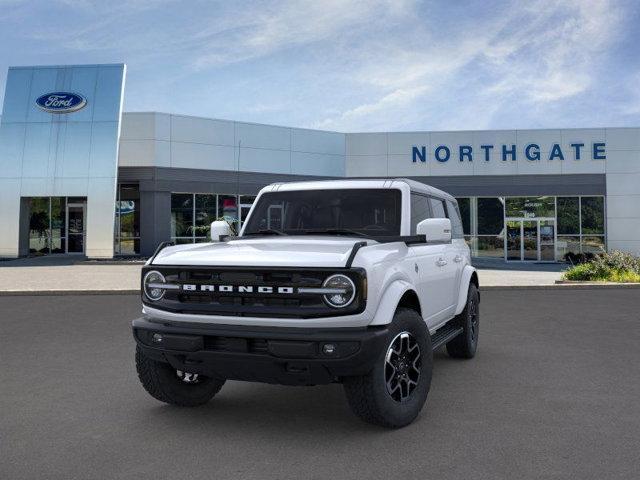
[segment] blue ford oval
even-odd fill
[[[79,94],[67,92],[54,92],[52,93],[48,93],[37,98],[36,105],[43,110],[50,113],[60,114],[76,112],[86,106],[87,102],[86,98]]]

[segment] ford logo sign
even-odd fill
[[[49,113],[62,114],[75,112],[85,107],[87,103],[86,98],[79,94],[66,92],[54,92],[52,93],[48,93],[37,98],[36,105],[42,110]]]

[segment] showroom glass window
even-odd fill
[[[512,218],[551,218],[555,217],[555,197],[543,196],[539,197],[507,197],[505,200],[505,216]]]
[[[239,233],[239,213],[238,208],[239,200],[237,195],[218,195],[217,218],[226,220],[230,225],[236,234]]]
[[[195,209],[193,223],[193,236],[195,242],[205,242],[209,241],[211,223],[216,220],[216,207],[217,203],[216,195],[212,194],[195,194],[195,199],[194,203]]]
[[[480,257],[504,257],[504,198],[500,197],[486,198],[477,198],[477,232],[475,254]]]
[[[504,258],[504,218],[555,218],[557,228],[556,249],[557,259],[562,260],[567,252],[602,252],[605,248],[605,199],[601,196],[583,196],[565,197],[542,196],[538,197],[477,197],[457,198],[466,240],[474,256]]]
[[[171,193],[171,240],[177,244],[206,242],[210,241],[210,226],[213,221],[224,219],[228,221],[237,234],[256,196],[216,194],[184,193]]]
[[[605,202],[603,196],[584,196],[580,197],[557,197],[557,217],[558,227],[557,248],[558,258],[562,259],[568,253],[600,253],[605,251]]]
[[[581,241],[580,235],[581,231],[580,224],[580,197],[557,197],[557,238],[556,247],[558,258],[561,259],[568,253],[579,253]]]
[[[580,197],[581,233],[581,248],[583,253],[599,253],[605,250],[605,212],[604,197],[586,196]]]
[[[29,227],[29,251],[33,254],[47,254],[52,253],[51,208],[51,199],[48,197],[36,197],[29,199],[29,212],[30,216]],[[61,244],[65,241],[62,237],[58,237]]]
[[[67,224],[67,204],[86,204],[86,197],[33,197],[28,199],[29,211],[29,252],[36,255],[49,254],[67,254],[68,238],[69,230]],[[79,226],[78,234],[84,242],[85,227],[83,221]]]
[[[115,233],[114,249],[115,255],[136,255],[140,253],[140,197],[138,185],[128,184],[118,184],[115,218]]]

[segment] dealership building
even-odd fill
[[[8,71],[0,129],[0,257],[52,254],[83,254],[91,258],[151,254],[162,240],[179,243],[206,242],[210,223],[222,217],[241,225],[258,191],[269,183],[330,178],[410,178],[449,192],[457,198],[463,218],[465,236],[475,256],[500,258],[509,261],[560,261],[567,252],[595,252],[617,249],[640,254],[640,128],[555,129],[435,132],[426,131],[359,133],[333,132],[164,113],[122,111],[126,67],[121,64],[102,65],[13,67]]]

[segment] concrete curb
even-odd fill
[[[631,286],[640,286],[640,283],[636,282],[611,282],[589,281],[583,281],[561,280],[556,280],[554,284],[561,285],[596,285],[600,286],[609,285],[614,285],[618,286],[622,285]]]
[[[0,291],[0,297],[5,296],[45,296],[78,295],[140,295],[140,289],[123,289],[121,290],[10,290]]]
[[[640,283],[591,283],[585,282],[583,283],[560,283],[540,285],[523,285],[501,286],[497,285],[485,286],[481,285],[480,289],[481,291],[492,290],[564,290],[582,290],[605,289],[636,289],[640,288]]]
[[[640,283],[598,283],[581,282],[577,283],[562,283],[538,285],[497,285],[481,286],[480,291],[499,290],[561,290],[565,289],[574,290],[605,289],[640,289]],[[79,290],[10,290],[0,291],[0,297],[5,296],[49,296],[72,295],[140,295],[140,289],[101,290],[91,289],[81,289]]]
[[[74,265],[109,265],[128,266],[145,265],[146,260],[134,261],[122,261],[102,260],[98,261],[85,260],[81,261],[74,262]]]

